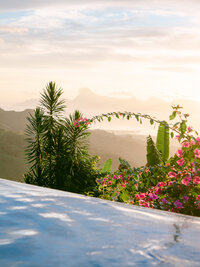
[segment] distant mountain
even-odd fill
[[[89,139],[90,144],[89,148],[89,152],[94,155],[99,155],[101,159],[100,162],[102,167],[107,159],[112,158],[113,162],[112,166],[113,171],[117,169],[119,165],[119,157],[128,161],[132,167],[138,167],[146,164],[146,136],[142,135],[124,133],[110,132],[105,131],[101,130],[92,130]],[[172,155],[176,152],[178,145],[178,141],[172,140],[170,148],[170,155]]]
[[[90,154],[95,155],[99,155],[101,159],[100,162],[100,166],[104,166],[103,165],[107,159],[112,158],[113,162],[112,167],[113,171],[117,169],[119,165],[119,157],[125,159],[129,162],[131,166],[137,167],[146,164],[146,137],[143,135],[135,135],[124,133],[114,133],[101,130],[92,130],[89,139],[89,150]],[[25,146],[24,135],[5,130],[0,129],[0,178],[4,178],[18,181],[22,181],[24,179],[22,177],[26,170],[27,170],[27,166],[25,165],[24,152]],[[178,145],[174,142],[171,147],[171,155],[175,152]]]
[[[77,108],[77,107],[85,109],[86,107],[91,110],[99,110],[101,109],[103,113],[105,111],[103,110],[113,111],[113,109],[118,110],[136,111],[138,112],[142,111],[140,109],[144,111],[166,111],[166,109],[170,108],[168,102],[165,101],[161,99],[153,97],[147,100],[143,101],[139,100],[135,97],[127,98],[122,98],[122,99],[114,97],[97,95],[88,88],[81,88],[79,91],[79,95],[74,99],[69,102],[73,105]]]
[[[155,97],[145,100],[140,100],[135,97],[125,98],[121,98],[106,96],[102,96],[95,93],[88,88],[81,88],[79,92],[77,97],[71,100],[66,100],[66,114],[72,113],[76,109],[80,110],[86,117],[90,117],[113,111],[129,111],[137,113],[139,112],[144,114],[148,114],[157,118],[161,120],[168,120],[169,116],[172,112],[171,106],[178,104],[184,107],[183,111],[190,114],[189,120],[189,124],[195,127],[195,129],[200,130],[200,122],[199,118],[200,108],[200,102],[187,99],[178,99],[172,102],[168,102],[162,99]],[[152,127],[149,126],[149,122],[144,120],[142,125],[138,124],[135,120],[128,121],[118,120],[112,120],[112,123],[108,123],[104,122],[100,124],[96,124],[95,128],[115,130],[130,130],[134,131],[143,132],[151,131]],[[35,108],[39,101],[35,99],[31,99],[15,105],[17,111],[21,107],[31,108]]]
[[[0,129],[3,129],[19,133],[23,133],[26,125],[27,121],[26,119],[29,114],[30,112],[31,114],[32,110],[25,110],[20,112],[12,111],[4,111],[4,110],[0,108]]]
[[[117,169],[119,163],[118,158],[121,157],[130,162],[131,166],[138,166],[146,164],[146,138],[147,134],[156,135],[156,128],[150,125],[148,121],[143,121],[142,126],[134,119],[129,121],[114,119],[110,122],[98,123],[92,127],[92,133],[89,139],[90,145],[89,152],[94,155],[100,155],[102,165],[108,157],[113,159],[113,169]],[[166,102],[157,98],[152,98],[146,101],[139,100],[133,97],[128,99],[121,99],[112,97],[100,96],[94,93],[89,89],[83,87],[75,99],[67,101],[67,106],[66,113],[72,113],[76,108],[84,113],[84,116],[91,117],[95,115],[113,111],[128,111],[145,113],[156,117],[161,120],[167,119],[171,111],[171,104],[175,104],[183,105],[185,112],[191,114],[191,118],[190,122],[196,129],[200,130],[200,122],[199,118],[200,108],[199,102],[188,100],[178,100],[173,103]],[[13,111],[6,111],[0,108],[0,177],[4,178],[21,179],[22,175],[25,171],[24,154],[24,139],[23,135],[26,123],[28,114],[34,111],[30,109],[19,112]],[[175,152],[177,145],[174,140],[171,147],[172,154]],[[123,132],[109,132],[102,129],[118,130]],[[139,133],[146,133],[146,136]],[[96,127],[102,130],[98,130],[94,128]],[[130,134],[126,133],[130,129]]]
[[[12,180],[21,181],[23,180],[22,176],[24,172],[25,173],[26,169],[24,157],[24,145],[25,147],[24,137],[22,134],[18,134],[13,132],[0,129],[0,177]]]

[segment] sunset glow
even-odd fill
[[[53,80],[64,88],[66,98],[75,98],[80,87],[87,87],[98,94],[111,96],[128,95],[143,99],[155,96],[163,98],[167,101],[178,98],[192,99],[200,101],[200,2],[195,0],[187,1],[181,0],[167,1],[153,0],[145,1],[127,0],[115,1],[107,0],[95,1],[85,0],[65,1],[61,0],[55,1],[28,1],[23,0],[15,1],[6,1],[0,0],[0,49],[1,53],[0,70],[0,92],[1,104],[5,106],[11,105],[31,99],[39,98],[39,93],[49,80]]]

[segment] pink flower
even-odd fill
[[[199,149],[196,149],[194,150],[195,158],[200,158],[200,150]]]
[[[80,126],[79,122],[85,125],[86,126],[87,126],[91,123],[87,118],[83,118],[81,117],[79,118],[73,122],[73,125],[78,128],[79,126],[80,128]]]
[[[200,177],[199,176],[195,176],[193,179],[193,183],[196,184],[200,184]]]
[[[183,199],[187,201],[189,198],[188,196],[184,196]]]
[[[185,160],[183,159],[185,158],[180,158],[182,159],[177,160],[177,164],[180,166],[182,166],[183,165]]]
[[[160,188],[158,188],[155,193],[157,194],[161,194],[162,193],[162,189]]]
[[[170,186],[174,183],[170,181],[168,184]]]
[[[170,167],[170,163],[166,163],[167,168],[169,165]]]
[[[141,193],[140,196],[141,199],[145,198],[145,193]]]
[[[167,198],[163,198],[162,200],[163,204],[168,204],[169,202],[165,199]]]
[[[150,208],[150,203],[144,203],[144,207]]]
[[[136,194],[135,197],[137,199],[141,198],[140,197],[139,194]]]
[[[200,200],[200,195],[197,195],[196,200]]]
[[[188,186],[191,181],[191,177],[188,175],[184,177],[184,179],[180,180],[182,181],[180,182],[186,186]]]
[[[193,131],[192,127],[189,126],[187,129],[188,132],[192,132]]]
[[[139,204],[140,206],[144,206],[144,202],[145,204],[144,200],[139,200]]]
[[[183,142],[182,145],[182,146],[187,148],[190,147],[190,143],[186,141],[187,142]]]
[[[169,178],[177,178],[177,174],[174,172],[169,172],[168,174]]]
[[[184,153],[183,150],[179,149],[176,153],[176,154],[180,159],[182,157]]]
[[[160,182],[155,186],[160,187],[163,185],[163,182]]]
[[[190,146],[195,145],[197,143],[193,140],[190,141]]]
[[[175,207],[179,209],[183,208],[183,207],[182,203],[178,200],[177,199],[174,203],[174,205],[177,206]]]
[[[180,135],[177,135],[176,134],[175,139],[179,141]]]
[[[124,183],[120,185],[121,187],[126,188],[126,183],[125,185]]]
[[[196,140],[200,145],[200,137],[197,137]]]
[[[108,185],[112,185],[112,181],[110,181],[109,180]]]
[[[151,201],[159,198],[158,197],[158,196],[153,193],[150,193],[148,194],[149,198],[150,202]]]
[[[117,179],[117,176],[115,175],[114,174],[113,179]]]
[[[172,207],[171,212],[177,213],[177,211],[173,208]]]

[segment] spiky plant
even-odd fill
[[[34,115],[30,114],[28,118],[27,117],[28,123],[25,131],[27,146],[25,152],[26,159],[28,163],[29,165],[30,163],[30,171],[25,176],[26,182],[31,182],[31,181],[39,185],[43,185],[44,175],[44,168],[43,164],[44,154],[44,136],[46,128],[45,126],[44,119],[44,113],[40,108],[36,108]]]
[[[57,131],[57,126],[58,128],[61,120],[62,120],[62,116],[65,108],[64,99],[61,99],[62,94],[63,92],[62,88],[57,88],[55,82],[49,82],[41,95],[41,99],[40,103],[43,109],[44,109],[45,117],[45,124],[46,128],[45,137],[45,142],[44,146],[46,155],[46,161],[48,172],[49,186],[53,186],[55,182],[55,177],[53,177],[55,173],[54,171],[55,159],[56,155],[55,154],[55,135]]]

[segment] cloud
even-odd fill
[[[198,7],[200,7],[200,3],[199,0],[156,0],[139,0],[141,1],[135,0],[100,0],[102,1],[96,0],[73,0],[75,1],[67,0],[38,0],[17,0],[19,1],[13,0],[0,0],[0,10],[15,10],[34,9],[43,7],[47,7],[54,6],[52,7],[66,6],[68,7],[89,6],[94,8],[95,6],[100,7],[98,6],[110,7],[114,6],[119,7],[143,8],[147,9],[151,8],[158,9],[158,8],[162,9],[171,10],[175,11],[176,10],[180,11],[182,10],[186,11],[187,10],[197,10]]]
[[[0,0],[0,32],[1,36],[0,45],[1,56],[0,69],[28,69],[35,74],[38,69],[48,71],[52,74],[55,69],[56,73],[60,72],[74,73],[69,77],[74,86],[94,86],[98,88],[106,81],[103,86],[112,92],[116,89],[129,91],[128,87],[144,88],[149,86],[153,88],[172,86],[174,80],[170,80],[169,74],[177,73],[185,77],[193,73],[198,76],[200,61],[200,19],[200,1],[176,0],[103,0],[76,0],[72,1],[64,0],[45,0],[41,1],[33,0],[4,1]],[[177,85],[180,78],[176,78]],[[195,82],[197,87],[199,81]],[[112,75],[116,75],[113,80]]]
[[[27,28],[17,27],[2,26],[0,26],[0,32],[13,33],[24,33],[28,31],[28,30]]]

